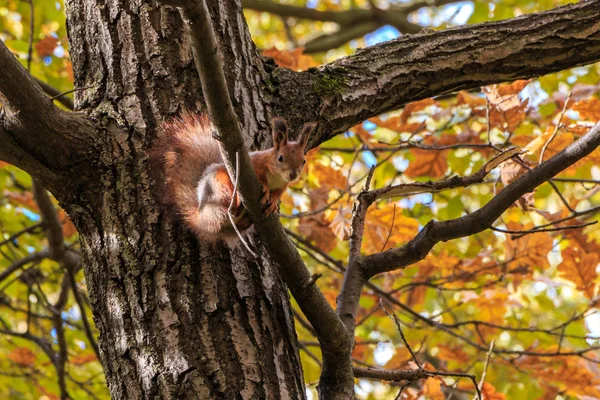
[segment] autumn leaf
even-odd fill
[[[53,36],[46,36],[35,44],[35,48],[38,55],[43,58],[44,57],[52,55],[59,42],[57,38]]]
[[[410,153],[413,155],[413,159],[404,173],[407,177],[414,178],[426,176],[433,178],[439,178],[444,176],[448,167],[448,163],[447,158],[448,154],[448,150],[443,150],[439,151],[420,149],[410,149]]]
[[[483,399],[486,400],[505,400],[506,398],[507,397],[503,394],[497,392],[494,386],[487,382],[483,383],[482,391]]]
[[[28,367],[33,366],[36,360],[36,355],[30,349],[22,347],[17,347],[8,354],[8,358],[16,364],[23,367]]]
[[[377,117],[371,118],[369,121],[375,124],[380,127],[388,129],[399,134],[408,132],[413,133],[417,131],[423,124],[415,122],[411,123],[406,122],[399,116],[395,116],[384,119]]]
[[[585,120],[590,120],[595,122],[600,120],[600,100],[594,97],[589,99],[584,100],[577,102],[572,106],[573,110],[579,112],[580,117]]]
[[[385,250],[394,247],[398,244],[411,240],[416,234],[418,230],[418,221],[401,215],[401,211],[398,207],[394,208],[393,206],[388,205],[377,208],[378,207],[372,207],[368,210],[366,218],[366,223],[364,231],[364,240],[363,249],[368,254],[378,252],[383,250],[385,243]]]
[[[295,71],[299,71],[306,70],[312,67],[315,67],[319,65],[312,56],[304,54],[304,48],[300,47],[290,51],[286,50],[279,50],[273,46],[272,48],[263,51],[264,56],[273,58],[278,65],[285,68],[288,68]]]
[[[549,269],[548,253],[552,250],[553,246],[552,239],[548,233],[544,232],[538,232],[513,239],[511,235],[507,234],[505,245],[505,259],[510,269],[518,267],[526,267],[530,274],[534,269],[543,270]],[[526,231],[533,228],[533,224],[522,225],[515,222],[508,222],[507,229],[513,231]]]
[[[316,179],[320,183],[339,190],[345,190],[347,185],[347,179],[344,175],[341,170],[328,166],[318,162],[314,162],[316,163],[309,164],[308,172],[311,178]]]
[[[299,221],[298,232],[308,240],[314,243],[320,249],[327,253],[333,250],[336,245],[336,237],[331,228],[329,222],[325,220],[322,214],[318,214],[300,218]]]
[[[584,253],[579,247],[571,246],[562,251],[563,262],[558,266],[559,275],[568,280],[576,284],[577,289],[584,293],[590,300],[594,297],[598,275],[596,271],[600,258],[598,253]]]
[[[347,239],[351,232],[351,215],[352,207],[348,206],[346,207],[339,207],[337,213],[336,211],[335,216],[330,224],[331,229],[338,239],[343,240]]]
[[[5,167],[9,165],[8,163],[1,161],[0,162],[0,169]]]
[[[97,357],[96,357],[95,353],[82,353],[70,358],[70,362],[75,365],[81,366],[91,362],[98,361]]]
[[[441,389],[441,380],[437,378],[429,378],[424,382],[422,394],[428,397],[428,399],[435,400],[444,400],[444,395]]]
[[[33,196],[32,192],[24,192],[20,193],[10,192],[5,192],[5,197],[15,203],[23,206],[27,208],[36,212],[39,212],[39,210]]]
[[[518,80],[510,84],[491,85],[483,88],[483,90],[491,104],[495,106],[500,111],[506,111],[520,106],[521,102],[518,97],[518,94],[529,84],[529,80]]]
[[[449,361],[457,362],[463,364],[469,363],[470,357],[462,348],[458,347],[453,347],[446,345],[437,345],[438,351],[436,357],[442,360]]]
[[[407,124],[408,120],[414,113],[422,110],[429,106],[437,104],[433,98],[428,98],[422,100],[410,103],[405,106],[400,116],[400,123],[403,125]]]

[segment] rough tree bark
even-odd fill
[[[167,399],[304,398],[304,385],[287,289],[276,266],[256,238],[252,242],[262,256],[253,262],[242,249],[231,251],[222,245],[212,249],[198,242],[161,206],[159,188],[148,154],[164,120],[185,109],[204,110],[199,77],[193,61],[190,37],[178,9],[151,2],[110,0],[66,0],[70,48],[76,87],[92,87],[76,93],[76,114],[68,114],[57,110],[4,46],[0,43],[0,60],[8,77],[0,80],[0,158],[26,170],[54,194],[78,227],[85,260],[85,273],[96,324],[100,332],[101,357],[113,399],[163,398]],[[268,147],[268,121],[273,114],[287,117],[295,128],[315,119],[321,126],[310,142],[314,146],[370,116],[420,98],[509,79],[534,76],[600,59],[600,0],[586,1],[549,12],[504,22],[407,37],[369,49],[325,67],[298,74],[277,68],[271,61],[260,58],[248,35],[239,0],[208,1],[232,101],[248,147]],[[323,398],[350,398],[352,376],[338,379],[336,368],[327,369],[319,387]],[[291,291],[318,303],[318,293],[304,293],[304,283],[298,281]],[[322,346],[332,344],[321,336]],[[327,325],[314,327],[325,333]]]

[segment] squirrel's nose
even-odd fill
[[[298,175],[299,174],[295,171],[291,171],[293,172],[290,172],[290,178],[292,181],[296,179]]]

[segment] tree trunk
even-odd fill
[[[148,152],[163,120],[186,108],[194,110],[202,107],[200,83],[194,66],[188,34],[177,10],[138,2],[67,0],[70,52],[73,63],[76,87],[94,86],[76,94],[76,106],[104,128],[95,137],[95,148],[89,152],[100,156],[85,165],[85,175],[94,178],[78,183],[76,193],[55,193],[78,227],[85,259],[85,273],[95,321],[100,333],[99,343],[110,394],[115,399],[159,398],[164,399],[305,398],[305,392],[295,330],[287,290],[276,268],[263,259],[253,261],[243,248],[231,251],[224,246],[208,247],[198,242],[160,203],[159,179],[150,167]],[[213,12],[227,47],[221,50],[231,59],[227,74],[236,79],[231,91],[246,132],[258,132],[267,128],[266,99],[259,87],[261,72],[245,61],[257,56],[248,36],[232,37],[248,29],[235,29],[237,24],[243,24],[235,2],[225,5],[215,2]],[[262,143],[261,138],[251,137],[248,142]]]

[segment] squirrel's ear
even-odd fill
[[[306,145],[310,136],[315,129],[317,125],[317,124],[313,122],[314,123],[308,123],[304,125],[301,133],[298,140],[299,143],[304,149]]]
[[[288,128],[287,124],[285,120],[281,118],[274,118],[272,121],[273,132],[273,136],[274,148],[278,149],[286,145],[288,138]]]

